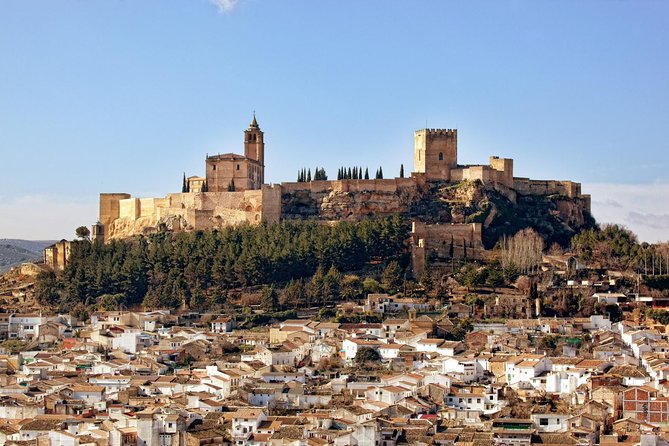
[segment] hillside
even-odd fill
[[[412,207],[411,214],[420,220],[430,223],[481,223],[483,227],[483,244],[488,249],[492,249],[503,236],[511,236],[525,228],[532,228],[540,234],[547,246],[557,243],[563,246],[568,246],[571,238],[582,230],[591,228],[596,224],[582,198],[572,198],[561,195],[538,196],[534,195],[523,195],[486,186],[479,181],[464,181],[453,185],[435,185]]]
[[[43,249],[47,246],[54,243],[54,241],[39,241],[15,239],[0,239],[0,274],[8,271],[11,267],[22,263],[40,260],[43,256]]]
[[[562,195],[523,195],[513,190],[493,187],[476,180],[452,184],[435,182],[424,187],[409,186],[385,191],[300,191],[282,195],[282,219],[289,220],[354,221],[367,217],[375,217],[399,214],[408,221],[415,220],[430,224],[445,223],[483,223],[483,242],[486,248],[491,249],[501,237],[512,235],[524,228],[531,227],[541,235],[547,247],[555,243],[567,246],[571,238],[582,230],[593,227],[595,223],[583,198],[572,198]]]

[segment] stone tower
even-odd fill
[[[104,227],[99,221],[92,225],[92,229],[91,234],[92,235],[91,239],[94,243],[98,243],[103,244],[104,242]]]
[[[244,154],[247,159],[258,161],[258,165],[254,167],[259,171],[254,173],[257,175],[257,180],[260,185],[264,184],[264,138],[264,133],[261,131],[256,119],[255,113],[254,113],[252,122],[244,133]]]
[[[450,181],[450,170],[457,167],[457,129],[423,129],[415,132],[414,141],[414,172],[426,174],[426,179],[438,181],[441,180],[446,181]]]

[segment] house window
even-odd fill
[[[240,164],[237,164],[236,170],[238,170],[239,172],[240,168]]]
[[[548,423],[548,419],[546,418],[540,418],[540,420],[539,421],[541,426],[546,426],[550,423]]]
[[[443,156],[443,152],[440,152],[439,155],[439,160],[442,161],[443,161],[444,157]]]
[[[212,165],[212,170],[216,171],[214,170],[216,170],[216,165]]]

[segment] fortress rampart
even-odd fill
[[[581,197],[581,184],[572,181],[548,180],[532,180],[528,178],[514,178],[513,187],[518,193],[526,195],[555,195],[553,194],[563,195],[572,198]]]
[[[106,240],[150,232],[162,229],[177,230],[200,229],[210,229],[245,223],[278,222],[280,217],[281,187],[264,185],[260,190],[248,190],[237,192],[216,192],[174,193],[162,198],[135,198],[127,194],[101,194],[100,222],[106,226],[105,236]],[[103,214],[103,201],[105,214]]]
[[[425,184],[424,177],[419,175],[415,177],[405,178],[357,180],[350,179],[338,180],[332,180],[305,182],[286,182],[281,184],[282,192],[287,193],[302,191],[307,191],[314,194],[332,192],[360,192],[367,191],[393,193],[402,188],[413,188],[420,184]]]

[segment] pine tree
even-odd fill
[[[401,277],[401,270],[399,265],[397,261],[391,261],[384,270],[381,283],[386,292],[393,294],[399,291],[402,282]]]
[[[434,283],[429,262],[428,262],[426,258],[424,269],[419,281],[423,288],[428,292],[432,291],[433,287],[434,287]]]
[[[404,178],[404,169],[403,164],[401,164],[400,169],[400,178]]]
[[[364,178],[365,180],[369,180],[370,179],[369,176],[368,168],[366,166],[365,171]]]
[[[276,292],[272,284],[271,286],[266,286],[262,288],[261,295],[261,305],[265,311],[274,311],[277,307],[278,301]]]
[[[182,189],[182,193],[184,193],[188,192],[188,185],[186,177],[184,171],[183,178]]]
[[[310,281],[307,285],[307,292],[312,304],[320,305],[323,296],[324,276],[323,269],[319,266]]]

